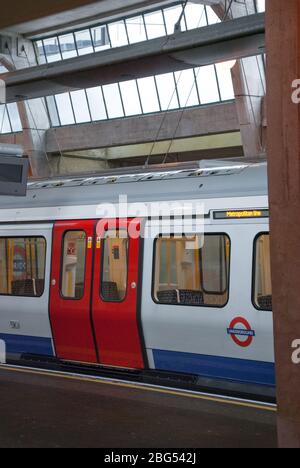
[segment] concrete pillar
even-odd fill
[[[265,154],[264,119],[265,79],[265,69],[263,57],[251,57],[237,61],[236,66],[232,70],[232,76],[237,110],[241,131],[245,156],[251,158],[255,158]],[[219,4],[212,7],[220,19],[225,20],[253,14],[256,13],[255,0],[234,1],[231,5],[231,9],[227,10],[230,2],[225,0],[221,0]]]
[[[240,125],[245,156],[250,158],[265,155],[266,149],[265,145],[263,121],[264,119],[265,82],[265,75],[264,60],[261,55],[260,57],[250,57],[237,61],[236,65],[232,70],[232,78],[235,95],[237,112]]]
[[[47,111],[43,99],[36,99],[18,103],[18,107],[23,128],[23,141],[24,151],[30,160],[31,174],[35,177],[49,177],[52,173],[46,152],[46,132],[50,127],[50,123]],[[13,35],[9,35],[10,39],[9,44],[9,50],[4,54],[0,54],[0,60],[9,71],[25,68],[36,65],[36,58],[32,42]]]
[[[300,448],[300,368],[298,351],[300,334],[300,223],[300,106],[292,101],[292,84],[295,79],[300,79],[300,0],[267,0],[267,83],[268,149],[271,222],[271,246],[275,342],[278,400],[278,430],[280,447],[293,447]],[[298,102],[300,94],[298,90]]]

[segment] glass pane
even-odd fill
[[[269,233],[265,235],[261,235],[256,241],[255,252],[256,250],[255,271],[255,306],[263,310],[272,310],[272,293],[271,272],[270,249],[270,238]]]
[[[245,85],[247,92],[247,96],[259,96],[265,94],[266,84],[266,71],[265,66],[263,62],[263,56],[253,56],[242,59],[238,61],[234,60],[220,64],[219,63],[218,69],[220,72],[220,77],[223,72],[222,79],[225,71],[228,75],[224,78],[229,81],[231,89],[231,82],[230,69],[232,70],[237,63],[240,70],[239,72],[242,76],[241,79],[245,81]]]
[[[52,126],[57,127],[55,126],[60,126],[60,122],[58,114],[56,105],[55,98],[54,96],[53,96],[46,97],[46,98],[48,110],[49,113]]]
[[[124,21],[121,21],[109,24],[109,34],[111,42],[112,47],[119,47],[123,46],[128,45],[128,41],[126,31],[125,25]]]
[[[78,91],[72,92],[70,93],[72,101],[75,117],[76,123],[80,123],[89,122],[91,121],[91,117],[89,111],[86,95],[84,90],[80,90]]]
[[[41,117],[41,122],[43,118],[47,118],[46,112],[44,112],[45,108],[42,108],[41,99],[37,98],[36,99],[32,99],[25,101],[24,102],[25,105],[28,122],[29,128],[32,129],[37,129],[37,124],[39,116]],[[44,126],[47,127],[47,124]],[[42,125],[39,127],[42,128]]]
[[[160,107],[154,77],[149,77],[147,78],[140,79],[136,82],[138,82],[138,86],[140,93],[142,103],[143,113],[151,113],[160,111]]]
[[[63,59],[67,59],[69,58],[76,57],[77,56],[77,52],[75,44],[74,35],[72,34],[67,34],[65,35],[59,36],[59,41],[62,55]]]
[[[174,34],[175,26],[179,20],[180,16],[182,13],[183,9],[182,5],[178,5],[176,6],[164,9],[164,15],[166,23],[167,32],[168,36]],[[186,27],[184,17],[184,15],[181,21],[181,32],[186,31]]]
[[[173,305],[199,306],[212,305],[218,307],[223,307],[228,301],[229,268],[230,252],[230,242],[226,235],[208,235],[202,236],[161,238],[156,241],[156,271],[154,296],[159,303]],[[205,289],[209,286],[211,289]]]
[[[0,105],[0,133],[4,134],[7,133],[11,133],[11,127],[8,115],[8,113],[6,105],[2,105],[1,107]]]
[[[38,57],[38,63],[40,64],[44,64],[46,63],[46,59],[44,50],[43,43],[42,41],[37,41],[35,44],[36,49]],[[1,69],[1,65],[0,64],[0,69]],[[0,71],[1,73],[1,70]]]
[[[217,15],[213,10],[211,7],[206,7],[208,22],[209,25],[215,24],[221,22],[220,18]]]
[[[146,27],[147,31],[148,39],[152,39],[166,35],[166,31],[165,26],[163,15],[161,10],[156,12],[155,12],[144,15]]]
[[[101,296],[104,301],[115,302],[120,302],[124,300],[127,292],[128,260],[128,248],[129,242],[126,231],[108,231],[106,234],[103,247],[104,250],[103,255],[102,276],[101,287]]]
[[[144,41],[147,39],[144,21],[142,16],[137,16],[139,17],[131,18],[126,20],[126,23],[129,39],[130,44],[132,44]]]
[[[195,80],[194,70],[192,68],[191,70],[187,70],[180,72],[176,72],[175,75],[178,93],[181,107],[187,107],[192,106],[199,105],[199,102]]]
[[[55,97],[59,114],[61,125],[70,125],[75,123],[73,111],[72,107],[69,93],[63,93],[65,94],[56,95]]]
[[[226,248],[224,236],[212,235],[206,235],[202,251],[202,259],[203,290],[207,293],[212,294],[220,294],[224,293],[227,287],[226,262]]]
[[[16,296],[41,297],[44,291],[45,285],[46,242],[44,238],[7,238],[5,239],[0,239],[0,294]]]
[[[113,85],[109,85],[103,86],[103,91],[107,109],[109,119],[110,118],[115,118],[124,117],[124,113],[118,84],[111,84]]]
[[[80,56],[93,53],[94,52],[91,35],[89,28],[88,30],[80,31],[75,33],[75,37],[78,50],[78,53]]]
[[[93,88],[87,89],[87,93],[88,101],[92,118],[93,122],[94,121],[106,120],[107,118],[106,110],[101,87],[97,87]]]
[[[170,110],[178,108],[179,106],[175,85],[175,79],[173,73],[167,73],[169,74],[160,75],[156,76],[156,79],[159,96],[160,101],[161,105],[161,109],[164,111],[166,110]]]
[[[95,49],[96,52],[110,48],[110,44],[108,35],[107,26],[101,26],[97,27],[91,28],[91,33],[93,42]]]
[[[126,25],[130,44],[134,44],[138,42],[142,42],[147,40],[146,31],[144,21],[142,16],[138,16],[134,18],[128,18],[126,21]]]
[[[58,38],[56,37],[55,37],[48,39],[43,40],[47,61],[49,63],[62,60],[62,57],[60,51]]]
[[[223,62],[225,63],[218,64],[217,63],[216,68],[218,76],[221,98],[223,101],[227,100],[231,100],[235,98],[232,80],[231,70],[232,62]]]
[[[18,108],[17,103],[11,103],[7,105],[7,107],[13,132],[20,132],[23,130]]]
[[[201,27],[207,26],[207,20],[206,16],[205,7],[201,5],[194,4],[190,2],[187,5],[185,10],[185,14],[187,25],[188,30],[189,30]]]
[[[198,90],[201,104],[206,104],[210,103],[219,102],[220,100],[218,85],[216,77],[215,67],[212,65],[207,66],[195,69],[197,80]]]
[[[80,299],[84,296],[85,276],[86,246],[86,235],[84,231],[68,231],[64,237],[62,283],[61,288],[63,297],[71,299]]]
[[[264,12],[265,10],[265,0],[256,0],[257,4],[258,13],[259,12]]]
[[[135,80],[120,83],[121,92],[126,116],[138,115],[142,113],[142,111],[139,98],[137,84]]]

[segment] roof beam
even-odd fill
[[[77,25],[86,21],[98,21],[108,17],[112,17],[117,14],[120,16],[126,14],[130,11],[134,11],[139,8],[146,9],[150,7],[154,7],[158,4],[165,3],[161,0],[62,0],[43,0],[43,2],[32,2],[32,0],[15,0],[11,4],[7,4],[1,13],[0,22],[0,28],[9,30],[16,33],[30,36],[34,36],[38,33],[48,34],[52,28],[60,29],[69,28]],[[173,0],[165,0],[166,4]]]
[[[153,9],[164,7],[173,4],[177,0],[65,0],[43,0],[43,2],[32,2],[32,0],[15,0],[12,4],[7,4],[5,9],[0,16],[0,29],[6,29],[17,34],[21,34],[30,39],[52,34],[59,33],[80,27],[84,28],[98,22],[102,22],[114,20],[127,15],[133,15]],[[192,0],[193,3],[198,3],[210,5],[217,5],[220,0]]]
[[[205,65],[260,54],[265,51],[265,18],[264,14],[257,14],[170,36],[156,39],[133,45],[117,48],[63,61],[30,68],[2,75],[1,78],[6,82],[7,90],[7,101],[11,102],[51,95],[96,86],[145,77],[151,75],[183,70],[191,67]]]
[[[125,0],[102,0],[97,2],[57,14],[41,18],[11,27],[10,31],[21,34],[30,39],[35,39],[51,35],[58,34],[75,29],[88,27],[100,22],[108,22],[118,20],[126,15],[138,15],[154,9],[164,8],[174,4],[175,0]],[[193,0],[193,3],[198,3],[214,6],[219,5],[219,0]]]

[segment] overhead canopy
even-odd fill
[[[7,101],[12,102],[51,95],[86,88],[145,77],[151,75],[183,70],[191,67],[211,64],[264,53],[265,49],[265,14],[258,14],[245,17],[212,25],[201,29],[185,32],[172,36],[155,39],[145,42],[95,53],[58,62],[20,70],[2,75],[7,87]]]
[[[40,2],[29,0],[14,0],[14,2],[7,2],[1,12],[0,21],[0,29],[7,29],[12,32],[25,35],[30,38],[42,35],[49,34],[49,31],[61,31],[85,24],[87,25],[93,22],[103,20],[130,13],[131,14],[141,11],[174,3],[174,0],[65,0],[44,0]],[[210,5],[219,3],[219,0],[203,0],[201,3]],[[192,0],[193,3],[200,3],[198,0]]]

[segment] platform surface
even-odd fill
[[[263,408],[227,402],[221,402],[214,398],[204,399],[182,394],[180,391],[156,390],[116,384],[91,381],[87,378],[55,375],[0,367],[0,448],[53,448],[57,447],[102,448],[189,448],[258,447],[271,448],[276,447],[276,412]]]

